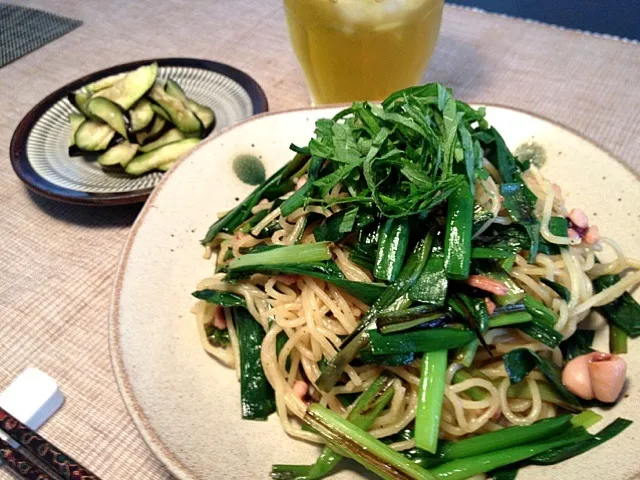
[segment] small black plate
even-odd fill
[[[165,58],[136,61],[108,68],[82,77],[53,92],[36,105],[22,120],[14,132],[10,147],[10,156],[13,169],[21,180],[33,191],[46,197],[68,203],[99,206],[144,202],[162,176],[159,171],[135,178],[119,173],[106,172],[89,158],[69,157],[67,150],[69,131],[68,114],[76,111],[67,98],[68,94],[103,77],[133,70],[141,66],[156,62],[159,66],[159,78],[171,77],[177,81],[194,100],[212,108],[216,114],[217,121],[214,133],[252,115],[267,111],[269,107],[265,93],[256,81],[244,72],[225,64],[206,60],[186,58]]]

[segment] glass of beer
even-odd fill
[[[394,91],[419,83],[434,49],[438,37],[442,16],[443,0],[284,0],[287,22],[293,48],[303,68],[313,104],[341,103],[362,100],[381,100]]]

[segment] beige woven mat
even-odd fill
[[[90,209],[60,204],[29,194],[10,169],[8,152],[11,134],[22,116],[43,96],[81,75],[119,63],[150,57],[187,56],[213,59],[239,67],[255,77],[264,88],[273,111],[309,105],[303,79],[288,42],[281,4],[276,0],[192,0],[186,4],[176,1],[157,2],[152,0],[95,2],[55,1],[55,13],[83,20],[85,25],[0,70],[0,302],[0,389],[27,366],[39,367],[56,378],[67,398],[64,408],[42,430],[106,480],[171,478],[150,453],[130,420],[118,392],[110,364],[107,340],[107,312],[110,287],[122,245],[139,208]],[[447,7],[441,35],[427,78],[452,85],[457,95],[469,101],[496,103],[525,109],[565,124],[595,140],[638,171],[640,167],[640,46],[469,10]],[[52,9],[50,1],[20,1],[35,8]],[[3,469],[0,479],[9,478]]]

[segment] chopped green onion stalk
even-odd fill
[[[323,437],[330,447],[342,455],[350,457],[384,479],[389,480],[408,479],[435,480],[439,478],[418,466],[413,462],[361,429],[316,402],[309,407],[302,421]]]
[[[239,271],[257,266],[263,266],[283,264],[302,264],[320,262],[331,259],[331,253],[329,249],[329,242],[319,242],[300,245],[287,246],[258,253],[244,255],[232,261],[229,266],[230,271]]]
[[[457,459],[432,468],[431,472],[441,479],[452,480],[464,480],[472,476],[487,472],[503,466],[518,462],[552,449],[574,444],[589,438],[589,434],[583,429],[573,432],[557,437],[547,439],[534,443],[527,444],[490,452],[474,456]]]
[[[421,317],[415,318],[411,320],[399,321],[395,318],[387,317],[388,321],[384,322],[379,319],[377,323],[379,331],[384,334],[395,333],[415,328],[433,328],[442,326],[445,320],[446,320],[450,317],[447,313],[439,312],[432,312]]]
[[[519,312],[500,314],[490,318],[489,321],[489,328],[494,328],[507,326],[517,324],[529,322],[532,320],[532,315],[525,311],[526,312]]]
[[[439,453],[444,460],[451,460],[475,456],[533,442],[547,438],[553,437],[571,428],[570,421],[571,415],[563,415],[556,417],[542,420],[528,426],[514,426],[448,443],[443,446]]]
[[[381,334],[375,330],[369,331],[369,336],[372,352],[376,355],[398,354],[402,353],[419,352],[430,352],[445,349],[453,349],[467,344],[475,338],[475,334],[470,330],[466,329],[444,328],[434,328],[425,330],[405,332],[394,334]]]
[[[445,269],[448,277],[454,279],[462,280],[467,278],[469,274],[471,255],[471,243],[474,205],[474,199],[468,183],[464,182],[449,196],[445,236],[445,245],[444,249],[445,259]]]
[[[382,373],[373,383],[358,399],[346,419],[360,429],[368,430],[376,419],[392,398],[394,393],[393,384],[393,377],[386,373]],[[310,466],[306,478],[310,480],[324,477],[330,473],[340,461],[343,457],[334,451],[329,447],[325,447],[315,464]]]
[[[532,316],[534,320],[538,321],[548,326],[553,326],[557,320],[554,312],[532,296],[528,294],[524,298],[524,303],[527,310]]]
[[[417,447],[432,453],[436,453],[438,442],[438,437],[444,392],[447,366],[447,350],[434,351],[423,354],[421,366],[421,374],[418,392],[418,399],[415,423],[415,439]]]
[[[587,429],[599,422],[603,417],[595,412],[591,410],[586,410],[573,416],[571,420],[572,425],[576,427],[583,427]]]
[[[457,349],[455,353],[454,358],[455,362],[463,365],[466,367],[470,367],[476,354],[477,350],[479,346],[479,340],[476,338],[471,341],[467,344]]]
[[[618,418],[616,420],[596,434],[581,441],[572,443],[549,450],[536,455],[530,459],[531,463],[539,465],[552,465],[586,452],[602,444],[616,436],[632,424],[630,420]]]
[[[628,352],[628,336],[626,332],[615,325],[611,324],[609,329],[610,337],[610,352],[617,354],[623,354]]]

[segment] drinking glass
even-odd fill
[[[347,102],[358,100],[381,100],[392,92],[418,83],[433,52],[439,34],[444,0],[284,0],[287,22],[292,45],[304,72],[313,104],[321,104]]]

